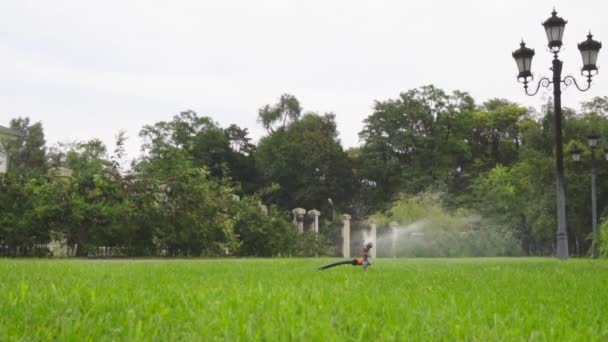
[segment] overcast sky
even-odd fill
[[[370,115],[374,101],[395,98],[401,92],[424,85],[433,84],[448,91],[461,90],[469,92],[478,103],[494,97],[506,98],[526,106],[540,107],[551,92],[546,90],[543,96],[526,97],[516,79],[517,70],[511,55],[522,38],[537,51],[532,68],[536,76],[548,75],[551,57],[546,51],[546,38],[541,22],[548,18],[553,7],[568,21],[565,32],[564,73],[578,75],[582,63],[576,44],[584,40],[589,28],[605,46],[598,59],[600,72],[589,92],[583,94],[570,87],[563,95],[563,105],[574,107],[591,97],[608,95],[608,1],[526,0],[492,1],[485,0],[457,1],[306,0],[298,1],[279,0],[155,1],[151,0],[53,1],[0,0],[0,125],[7,126],[11,117],[24,116],[43,123],[49,146],[57,142],[101,138],[111,149],[118,130],[125,130],[129,137],[128,150],[131,158],[139,154],[138,132],[143,125],[170,119],[182,110],[190,109],[214,119],[224,127],[232,123],[248,128],[256,140],[265,133],[256,121],[257,109],[286,93],[296,95],[305,110],[335,113],[341,140],[345,147],[357,146],[363,119]]]

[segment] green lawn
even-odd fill
[[[360,267],[344,266],[317,272],[316,267],[336,259],[289,259],[140,261],[32,260],[1,259],[0,264],[0,341],[26,340],[93,341],[103,340],[146,341],[220,340],[237,341],[269,340],[326,341],[334,340],[379,341],[465,340],[608,341],[608,261],[572,260],[565,262],[549,259],[378,259],[365,273]]]

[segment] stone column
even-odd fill
[[[319,217],[321,214],[321,212],[315,209],[313,209],[308,211],[308,215],[314,218],[314,219],[311,225],[311,228],[315,235],[316,236],[318,236],[319,230]]]
[[[370,234],[371,236],[370,237],[371,241],[373,244],[374,245],[371,251],[371,256],[372,258],[376,258],[377,252],[377,247],[378,249],[377,242],[377,226],[375,222],[373,221],[371,221],[370,226],[370,230],[371,230]]]
[[[351,216],[347,214],[343,214],[343,227],[342,231],[343,243],[342,249],[343,255],[343,257],[348,258],[350,258],[350,224]]]
[[[55,168],[51,168],[47,171],[47,175],[54,180],[57,180],[61,181],[66,182],[72,177],[73,172],[71,169],[63,167],[53,167]]]
[[[264,215],[267,215],[268,213],[268,208],[267,206],[262,204],[260,200],[258,203],[258,205],[261,211]]]
[[[389,223],[389,226],[391,230],[391,238],[392,246],[391,244],[393,258],[397,258],[397,248],[396,250],[397,242],[397,237],[398,239],[397,231],[398,223],[393,221]]]
[[[297,227],[299,233],[303,233],[304,229],[304,215],[306,214],[306,210],[302,208],[296,208],[292,210],[292,212],[294,216],[294,223]]]

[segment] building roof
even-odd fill
[[[13,136],[17,137],[21,135],[21,134],[19,131],[15,130],[2,126],[0,126],[0,136],[4,135]]]

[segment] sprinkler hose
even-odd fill
[[[318,268],[320,270],[322,270],[337,266],[344,265],[354,265],[352,266],[361,265],[362,263],[362,259],[360,262],[359,259],[353,259],[351,260],[340,261],[325,265]]]

